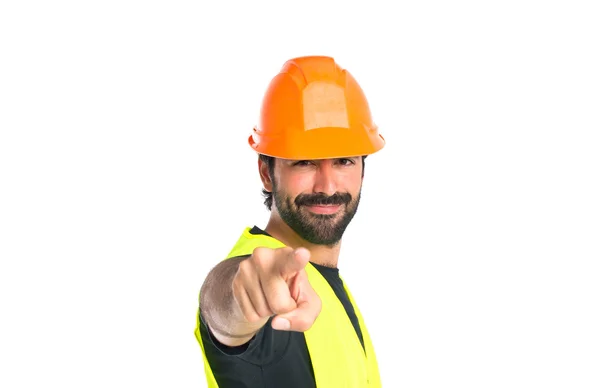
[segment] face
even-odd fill
[[[281,217],[297,234],[310,243],[331,246],[338,243],[357,210],[359,203],[362,184],[362,157],[349,158],[314,160],[288,160],[276,159],[272,183],[273,203]]]

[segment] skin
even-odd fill
[[[311,327],[321,310],[321,301],[308,281],[305,266],[310,262],[326,266],[337,267],[343,232],[357,209],[363,180],[361,156],[337,159],[299,160],[276,159],[273,175],[269,173],[268,165],[259,159],[258,168],[264,188],[274,194],[273,205],[265,231],[285,244],[285,248],[273,249],[263,247],[255,249],[250,257],[241,259],[236,258],[222,261],[210,271],[201,289],[200,307],[210,330],[221,343],[230,346],[237,346],[248,342],[266,323],[270,317],[274,316],[272,323],[274,329],[283,330],[306,331]],[[328,199],[336,204],[323,205],[319,199]]]

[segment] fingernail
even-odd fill
[[[281,318],[277,318],[279,319],[274,320],[273,324],[273,328],[277,330],[289,330],[290,328],[290,323],[288,320]]]

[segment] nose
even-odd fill
[[[332,160],[323,160],[318,163],[318,167],[316,171],[314,187],[313,191],[323,193],[329,196],[335,194],[337,189],[335,172]]]

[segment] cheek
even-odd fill
[[[299,174],[297,175],[292,175],[288,176],[285,180],[281,182],[283,184],[282,188],[286,191],[289,196],[293,198],[302,193],[306,193],[311,191],[312,185],[311,178],[305,175]]]
[[[359,192],[360,192],[362,184],[362,178],[360,174],[350,174],[345,177],[344,178],[344,183],[342,187],[344,187],[344,191],[346,191],[353,195],[354,198]]]

